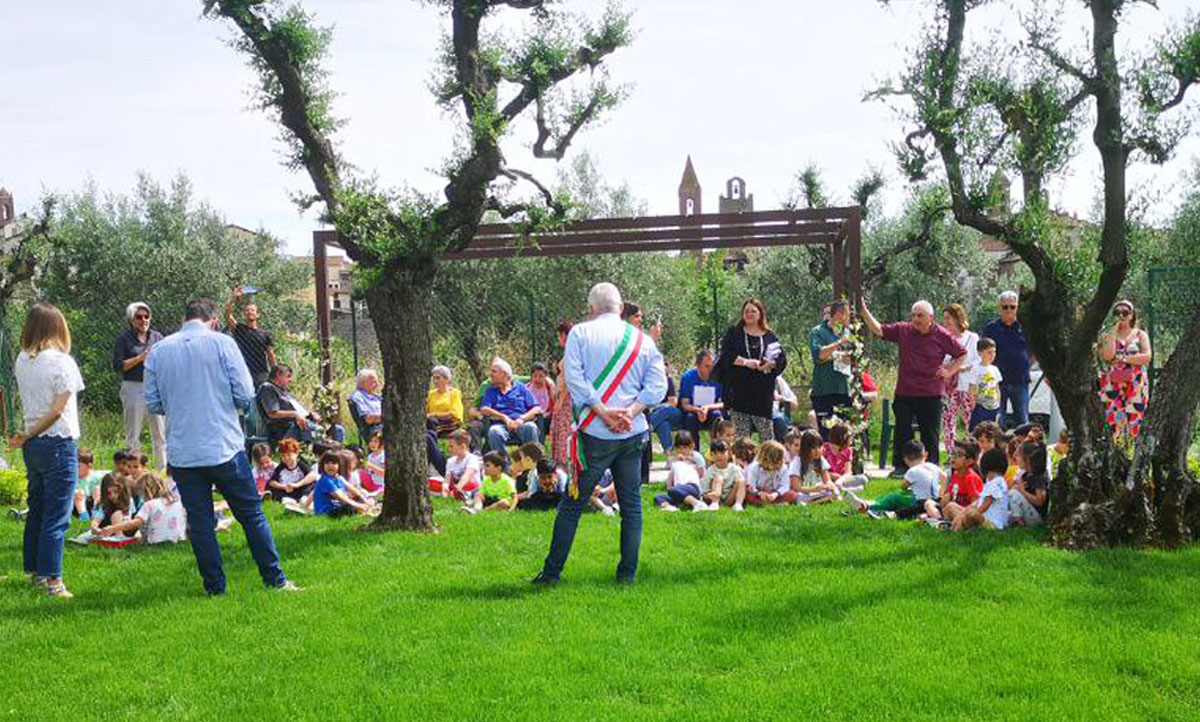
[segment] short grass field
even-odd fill
[[[363,532],[358,521],[296,518],[269,511],[286,571],[305,591],[294,595],[263,590],[238,526],[222,537],[230,586],[224,598],[204,597],[188,546],[120,550],[68,547],[64,571],[75,600],[49,600],[32,592],[20,571],[20,524],[0,520],[0,660],[0,718],[19,720],[192,720],[491,719],[1180,720],[1200,720],[1200,551],[1067,553],[1047,548],[1033,529],[956,535],[913,524],[844,517],[840,507],[752,509],[742,514],[666,514],[648,508],[639,583],[621,588],[614,583],[619,520],[587,514],[561,585],[537,589],[523,581],[539,569],[554,515],[530,513],[463,516],[438,500],[439,535]]]

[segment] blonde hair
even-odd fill
[[[38,302],[34,304],[29,311],[21,334],[20,343],[22,351],[34,356],[50,347],[65,353],[70,353],[71,345],[71,335],[66,320],[61,311],[51,304]]]
[[[785,449],[783,445],[776,441],[771,440],[762,443],[758,450],[757,458],[760,468],[773,471],[782,468],[785,455]]]
[[[160,498],[169,503],[173,503],[177,500],[169,485],[165,479],[150,472],[146,472],[137,481],[138,486],[140,486],[146,500]]]

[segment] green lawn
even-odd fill
[[[12,719],[294,720],[307,719],[965,719],[1197,720],[1200,708],[1200,548],[1172,554],[1117,551],[1080,555],[1047,549],[1033,530],[954,535],[911,524],[842,517],[838,507],[667,515],[648,508],[639,583],[626,589],[611,582],[617,557],[617,520],[587,514],[562,585],[538,590],[521,581],[539,569],[553,519],[551,514],[462,516],[439,502],[440,535],[361,533],[354,522],[271,516],[286,572],[306,590],[297,596],[263,590],[238,528],[223,538],[230,584],[226,598],[204,598],[188,546],[123,550],[67,548],[66,580],[78,597],[68,602],[40,598],[20,575],[20,524],[0,520],[2,678],[0,716]]]

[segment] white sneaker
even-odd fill
[[[735,503],[732,508],[734,512],[740,512],[744,511],[744,506],[740,503]]]
[[[660,509],[665,512],[677,512],[679,511],[678,507],[668,503],[660,506]]]
[[[712,507],[705,503],[701,502],[692,507],[694,512],[703,512],[716,511]]]
[[[869,505],[851,491],[845,491],[844,502],[854,511],[860,513],[865,512]]]
[[[616,512],[613,507],[603,507],[601,510],[602,515],[612,517],[616,515]]]

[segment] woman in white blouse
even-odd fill
[[[25,429],[11,438],[12,448],[22,448],[28,483],[28,510],[24,533],[24,569],[35,586],[42,587],[50,597],[71,598],[62,580],[63,546],[69,523],[78,471],[77,456],[80,433],[76,394],[85,387],[78,368],[70,354],[71,338],[66,321],[61,312],[51,304],[37,303],[30,309],[21,336],[21,351],[13,367],[24,412]]]
[[[965,309],[961,304],[951,303],[943,309],[943,325],[951,334],[967,351],[967,361],[957,374],[947,378],[943,396],[943,406],[942,429],[944,442],[948,455],[953,456],[958,418],[962,419],[965,428],[969,431],[973,404],[969,395],[970,379],[980,361],[977,347],[980,337],[974,332],[969,330],[969,320]],[[947,356],[944,363],[948,365],[954,360]]]

